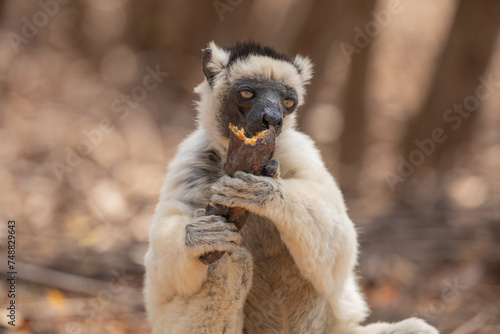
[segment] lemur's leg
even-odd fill
[[[193,305],[192,310],[193,314],[189,318],[193,321],[192,332],[209,334],[216,333],[241,333],[243,324],[243,306],[252,282],[253,265],[250,253],[243,248],[238,246],[242,240],[235,225],[227,222],[221,216],[204,216],[206,210],[200,209],[195,211],[196,220],[186,226],[186,246],[188,251],[199,257],[203,252],[214,250],[230,250],[232,254],[226,254],[218,261],[208,266],[207,279],[199,293],[188,300]],[[231,244],[238,248],[231,249]]]
[[[251,286],[252,276],[252,262],[251,255],[244,248],[240,247],[231,255],[226,254],[217,262],[209,266],[209,270],[207,280],[202,289],[199,293],[192,297],[189,301],[193,306],[191,320],[196,323],[192,328],[192,333],[215,334],[228,333],[226,334],[241,333],[243,328],[243,308],[246,298]]]
[[[170,216],[159,224],[153,226],[150,238],[150,249],[146,257],[147,272],[145,290],[148,313],[154,334],[181,334],[195,333],[216,334],[225,333],[229,334],[241,333],[243,322],[243,305],[251,285],[252,273],[252,260],[250,254],[239,245],[241,238],[234,224],[228,223],[220,216],[204,216],[204,210],[196,210],[194,218],[179,216]],[[226,254],[221,260],[209,266],[203,265],[197,258],[204,253],[216,250],[225,251],[233,255]]]

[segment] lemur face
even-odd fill
[[[252,135],[273,126],[278,135],[285,129],[293,123],[293,114],[297,107],[303,103],[305,92],[305,87],[312,75],[312,66],[308,58],[298,56],[292,59],[269,48],[253,43],[237,43],[234,47],[223,49],[210,42],[209,48],[203,50],[203,71],[207,80],[196,89],[199,93],[213,103],[213,107],[208,110],[200,110],[199,117],[205,127],[216,128],[218,133],[225,138],[229,137],[229,123],[245,129],[246,135]]]
[[[228,128],[228,124],[231,123],[245,129],[248,135],[252,136],[259,132],[267,129],[272,125],[278,135],[282,132],[284,118],[292,113],[296,110],[298,99],[296,91],[280,82],[275,81],[249,78],[237,80],[228,91],[220,109],[224,111],[219,114],[220,127],[219,132],[229,135]]]

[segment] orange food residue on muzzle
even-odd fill
[[[238,129],[238,127],[232,124],[229,124],[229,127],[232,132],[236,134],[239,139],[244,142],[253,146],[255,146],[258,139],[264,137],[269,131],[270,130],[265,130],[258,133],[254,136],[250,138],[247,138],[244,132],[244,129]]]

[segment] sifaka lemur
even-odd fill
[[[396,323],[378,323],[361,326],[369,311],[357,285],[355,270],[358,252],[357,233],[347,213],[341,192],[326,168],[311,138],[296,129],[296,109],[304,102],[305,88],[312,76],[312,64],[308,58],[298,55],[292,58],[252,42],[239,43],[229,48],[220,48],[212,42],[203,52],[203,72],[206,78],[195,90],[201,98],[197,105],[198,127],[179,147],[176,155],[169,165],[149,233],[149,248],[145,258],[146,273],[144,289],[147,313],[154,334],[166,333],[179,334],[287,333],[368,334],[435,334],[439,332],[421,319],[412,318]],[[229,122],[244,129],[249,136],[273,126],[277,134],[274,158],[265,169],[266,175],[260,176],[238,172],[231,177],[222,173],[229,137]],[[251,213],[241,233],[221,216],[207,216],[204,209],[208,203],[242,207]],[[206,266],[199,259],[201,255],[213,251],[227,252],[218,262]]]

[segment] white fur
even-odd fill
[[[170,163],[150,230],[150,246],[145,258],[146,271],[145,288],[146,309],[154,333],[243,333],[262,333],[411,334],[437,334],[436,330],[421,320],[412,318],[395,324],[379,323],[363,327],[359,325],[367,316],[368,309],[356,283],[355,270],[357,259],[357,235],[353,224],[348,216],[342,195],[332,176],[327,171],[318,151],[310,138],[294,129],[294,118],[286,119],[283,131],[277,139],[275,158],[279,161],[280,171],[276,177],[255,176],[239,172],[232,177],[219,175],[220,164],[206,158],[208,152],[217,152],[220,159],[224,160],[227,140],[217,133],[217,122],[214,118],[219,99],[227,88],[223,76],[231,81],[237,76],[262,75],[271,80],[282,80],[299,91],[311,74],[309,61],[301,56],[295,59],[296,65],[304,70],[300,73],[295,66],[283,62],[252,56],[232,66],[230,73],[220,74],[212,89],[205,81],[195,89],[200,95],[198,129],[180,145],[177,155]],[[240,206],[251,212],[248,222],[241,232],[242,239],[234,238],[234,231],[227,222],[212,230],[202,228],[209,223],[209,217],[197,217],[195,210],[206,206],[210,201],[219,204]],[[197,257],[210,249],[224,249],[234,253],[209,266],[203,265]],[[212,44],[212,50],[215,63],[223,73],[229,55]],[[189,230],[194,234],[194,242],[200,242],[193,248],[185,237]],[[214,243],[218,238],[232,241],[225,243]],[[206,178],[213,172],[215,178]]]

